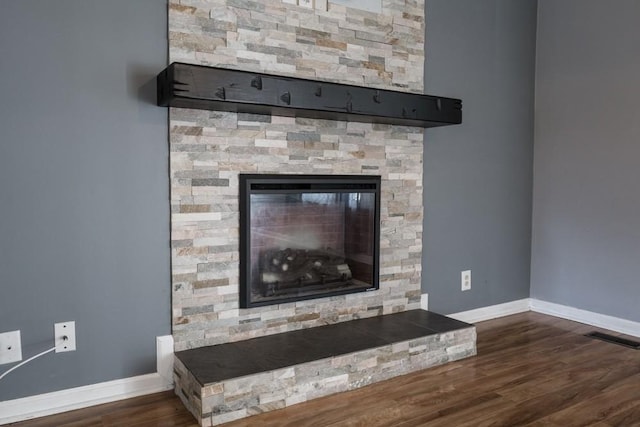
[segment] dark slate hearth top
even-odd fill
[[[405,312],[350,321],[278,334],[237,342],[205,347],[178,352],[176,356],[194,376],[202,386],[220,381],[273,370],[321,359],[350,353],[473,326],[432,312],[421,310],[412,310]]]

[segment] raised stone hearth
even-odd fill
[[[304,402],[311,399],[357,388],[393,377],[475,355],[476,351],[476,334],[474,326],[423,310],[412,310],[401,313],[290,332],[238,342],[199,348],[176,353],[175,370],[176,390],[185,405],[202,426],[210,426]]]

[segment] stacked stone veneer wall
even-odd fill
[[[171,170],[173,329],[176,351],[359,318],[419,308],[422,237],[422,128],[204,111],[172,108],[170,112],[170,164]],[[422,93],[423,41],[423,1],[384,0],[381,15],[330,4],[324,9],[309,9],[275,0],[170,0],[169,5],[169,32],[170,60]],[[376,291],[252,309],[239,309],[239,252],[238,173],[369,174],[382,175],[380,289]]]

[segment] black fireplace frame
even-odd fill
[[[381,177],[377,175],[306,175],[284,174],[239,174],[239,207],[240,215],[239,222],[240,228],[239,232],[240,270],[239,284],[240,308],[250,308],[341,295],[352,293],[375,291],[379,289],[380,243]],[[346,192],[361,191],[375,194],[373,254],[372,271],[372,282],[370,287],[362,289],[335,289],[320,295],[305,295],[285,296],[281,298],[264,301],[252,301],[251,294],[251,275],[250,248],[251,235],[250,224],[251,210],[250,197],[252,193],[265,192],[271,190],[283,192],[283,191],[334,192]]]

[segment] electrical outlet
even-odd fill
[[[461,289],[462,291],[466,291],[471,289],[471,270],[466,270],[461,272]]]
[[[20,361],[22,360],[21,337],[20,330],[15,331],[0,333],[0,364],[6,364]]]
[[[76,350],[76,342],[75,325],[75,321],[68,321],[70,322],[54,323],[54,341],[56,349],[55,353],[74,351]]]

